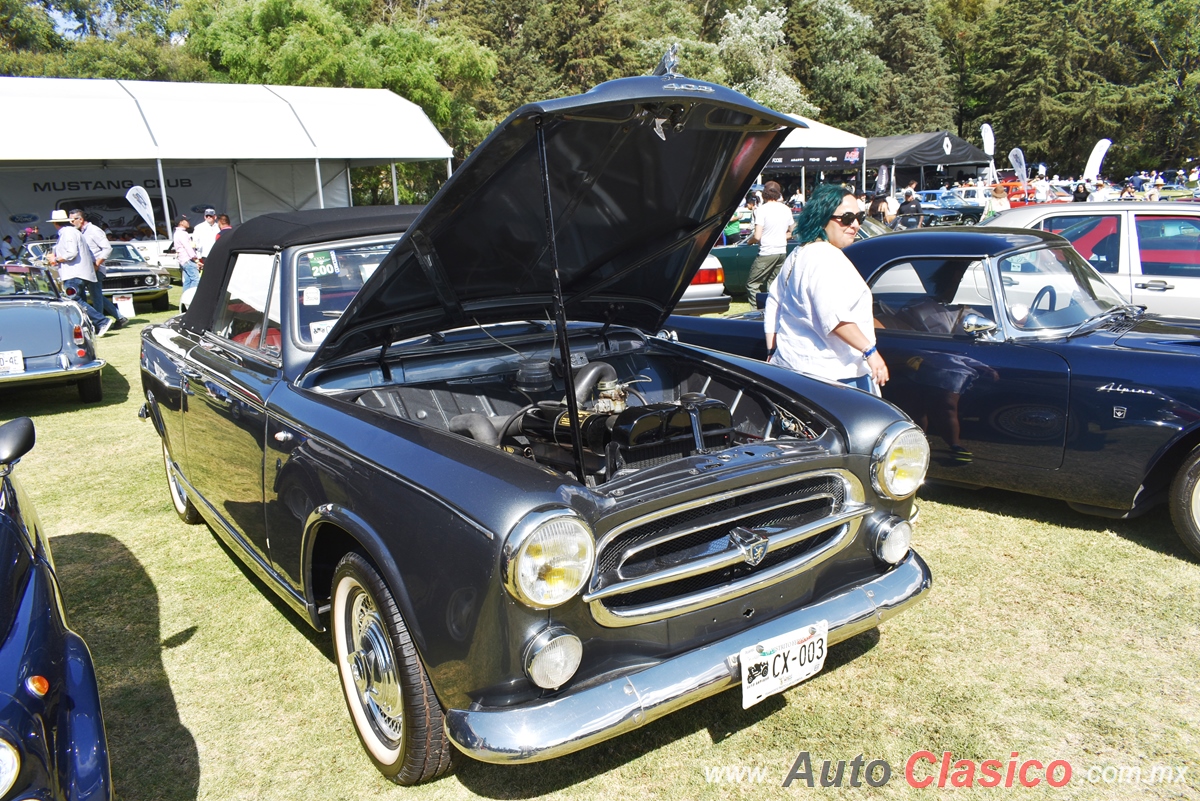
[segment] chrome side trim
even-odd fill
[[[740,684],[740,668],[736,658],[742,649],[826,619],[830,646],[873,628],[923,598],[933,581],[927,564],[913,551],[904,561],[881,576],[718,641],[613,680],[514,707],[449,709],[445,718],[445,731],[455,746],[474,759],[495,764],[532,762],[559,757],[591,746],[634,729]]]

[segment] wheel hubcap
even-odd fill
[[[176,477],[168,452],[164,448],[164,460],[166,473],[170,491],[178,509],[183,509],[187,501],[186,496]]]
[[[1200,529],[1200,481],[1197,481],[1193,487],[1190,506],[1193,525]]]
[[[397,669],[385,626],[370,597],[364,592],[358,592],[351,603],[349,611],[349,645],[353,648],[346,656],[346,661],[363,709],[367,711],[378,734],[394,743],[399,743],[402,733],[402,700]]]

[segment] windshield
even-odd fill
[[[106,263],[111,263],[115,261],[120,261],[141,264],[147,262],[134,245],[119,243],[112,245],[112,251]]]
[[[997,264],[1008,319],[1017,328],[1025,331],[1074,327],[1098,314],[1127,305],[1122,297],[1071,247],[1052,247],[1022,252],[998,259]]]
[[[298,341],[311,348],[321,343],[354,296],[391,250],[396,240],[387,241],[331,248],[325,247],[301,253],[295,261],[296,315]]]
[[[7,265],[0,268],[0,296],[43,296],[56,297],[57,293],[53,280],[46,269],[39,267],[20,265]]]

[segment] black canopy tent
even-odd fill
[[[887,165],[894,183],[897,168],[911,168],[918,170],[920,187],[924,188],[924,167],[939,165],[946,166],[987,166],[990,161],[989,157],[979,148],[951,133],[944,131],[869,138],[867,148],[869,155],[867,162],[868,169],[877,169]]]

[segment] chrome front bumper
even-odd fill
[[[828,621],[828,643],[832,645],[875,627],[922,598],[933,582],[927,564],[913,551],[905,560],[883,576],[719,641],[619,679],[554,698],[510,708],[450,709],[445,718],[446,733],[458,748],[476,760],[493,763],[533,762],[562,756],[617,736],[740,683],[740,667],[736,658],[742,649],[824,619]]]

